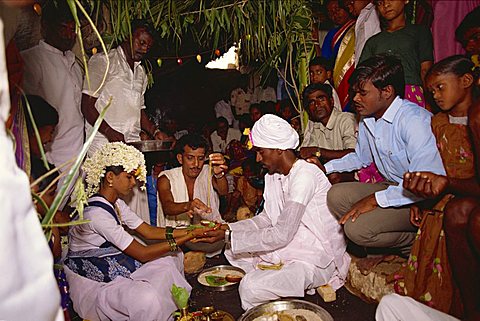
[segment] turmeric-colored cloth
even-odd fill
[[[447,172],[447,176],[462,179],[470,178],[474,176],[475,172],[474,165],[474,157],[466,123],[467,119],[466,117],[453,117],[448,115],[447,113],[442,112],[435,115],[432,119],[432,130],[436,138],[438,148],[440,152],[444,166]]]
[[[400,294],[407,295],[438,310],[448,313],[451,307],[453,292],[453,285],[450,266],[448,261],[443,224],[444,209],[447,204],[454,196],[450,194],[445,196],[431,209],[423,210],[423,218],[421,223],[407,263],[393,277],[395,281],[395,291]],[[468,135],[465,117],[452,117],[442,112],[432,117],[432,130],[436,138],[438,147],[448,176],[463,179],[474,177],[474,166],[472,148]]]
[[[262,194],[261,190],[258,190],[251,185],[250,184],[247,178],[243,176],[242,176],[238,178],[236,190],[237,189],[239,191],[245,204],[246,205],[250,208],[254,208],[257,204],[258,197]]]

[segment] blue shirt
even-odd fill
[[[417,202],[422,199],[402,188],[404,172],[427,171],[442,175],[446,175],[444,167],[431,128],[431,113],[415,104],[397,96],[381,118],[377,120],[373,117],[367,117],[361,120],[356,148],[354,152],[347,154],[343,158],[330,161],[325,166],[327,173],[351,171],[365,167],[374,162],[382,175],[389,181],[398,183],[398,186],[390,186],[385,190],[374,193],[378,204],[380,207],[401,206]]]

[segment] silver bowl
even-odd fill
[[[259,317],[266,313],[271,313],[278,312],[286,310],[295,309],[302,309],[309,310],[315,313],[324,321],[334,321],[333,317],[324,309],[317,305],[307,301],[295,299],[290,300],[285,300],[275,301],[263,304],[252,308],[244,313],[237,321],[251,321],[258,317]]]

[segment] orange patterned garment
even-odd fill
[[[423,218],[407,262],[394,276],[396,293],[407,295],[436,309],[448,313],[451,307],[453,292],[453,283],[446,250],[445,235],[443,229],[443,211],[447,203],[454,197],[450,194],[445,196],[431,209],[423,210]],[[467,130],[467,126],[451,123],[448,114],[442,112],[432,117],[432,130],[436,138],[441,157],[448,176],[463,179],[474,177],[474,162],[472,149]]]

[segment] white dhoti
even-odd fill
[[[442,312],[431,308],[409,297],[403,296],[396,294],[390,294],[383,297],[377,308],[376,315],[376,321],[459,321],[458,319]]]
[[[145,264],[132,274],[130,278],[118,277],[109,283],[97,282],[76,274],[65,266],[65,273],[70,286],[70,296],[73,302],[75,311],[83,318],[91,321],[104,320],[127,320],[158,321],[173,320],[171,314],[177,309],[170,292],[173,284],[191,291],[191,287],[185,279],[183,271],[183,253],[179,252],[173,255],[165,256]]]
[[[336,271],[336,264],[333,262],[325,268],[319,268],[310,263],[298,261],[287,263],[279,270],[262,270],[255,268],[255,262],[259,262],[256,257],[240,256],[234,256],[231,251],[226,251],[225,254],[230,263],[235,266],[242,268],[247,273],[240,283],[239,288],[239,292],[243,309],[247,310],[262,303],[277,299],[284,297],[303,297],[306,290],[314,289],[318,287],[329,283]]]

